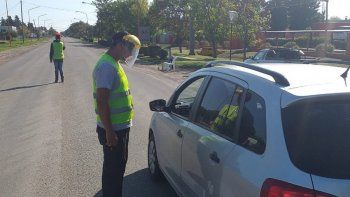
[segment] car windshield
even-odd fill
[[[317,100],[307,100],[297,102],[282,110],[283,126],[286,142],[289,154],[292,161],[298,168],[308,173],[324,177],[340,179],[349,179],[350,177],[350,126],[350,96],[344,96],[346,97],[328,98]]]

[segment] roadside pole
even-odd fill
[[[350,33],[347,33],[347,54],[350,58]]]
[[[22,7],[23,3],[22,0],[20,1],[21,7],[21,13],[22,27],[22,42],[24,45],[24,30],[23,15],[23,11]]]

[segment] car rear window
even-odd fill
[[[294,103],[282,110],[283,127],[288,151],[292,162],[300,169],[308,173],[323,177],[339,179],[350,179],[350,96],[340,96],[318,99],[310,99]]]
[[[299,59],[301,58],[299,51],[285,50],[277,50],[276,53],[277,53],[277,57],[281,58],[282,59],[288,60]]]

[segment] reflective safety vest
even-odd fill
[[[115,59],[105,53],[101,56],[99,60],[95,66],[94,71],[104,62],[108,62],[114,67],[118,74],[119,78],[119,86],[114,89],[110,90],[109,104],[111,116],[111,121],[113,128],[115,128],[126,123],[130,123],[134,115],[133,104],[132,97],[129,88],[128,80],[126,75],[121,65],[115,61]],[[102,124],[100,117],[98,113],[97,104],[97,95],[96,80],[94,77],[93,82],[93,87],[94,105],[95,111],[97,115],[97,123]]]
[[[64,46],[64,43],[60,41],[61,42],[57,42],[55,41],[51,44],[53,44],[53,51],[54,49],[53,58],[55,60],[63,60],[64,58],[64,54],[63,50]]]
[[[232,124],[232,123],[236,121],[238,114],[239,107],[234,105],[225,105],[220,111],[218,115],[214,121],[214,123],[211,127],[211,130],[212,128],[215,132],[218,129],[222,128],[226,125]]]

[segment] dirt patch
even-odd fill
[[[34,48],[38,47],[38,45],[41,45],[48,42],[46,41],[44,41],[44,42],[36,44],[31,45],[29,46],[25,46],[8,50],[1,52],[0,53],[0,65],[1,65],[29,51]]]

